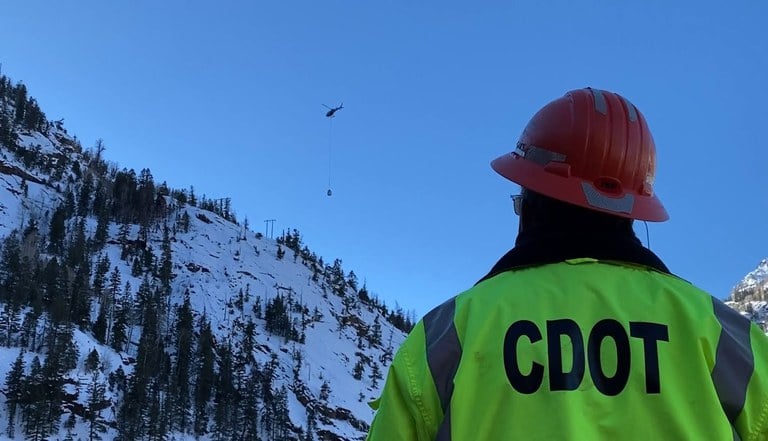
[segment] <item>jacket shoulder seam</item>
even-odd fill
[[[415,379],[414,370],[416,367],[412,361],[412,358],[407,349],[403,353],[406,369],[406,374],[408,385],[408,392],[419,412],[421,418],[424,423],[423,427],[432,427],[432,422],[423,401],[423,391],[420,390],[416,380]]]

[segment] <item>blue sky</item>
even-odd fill
[[[264,231],[264,219],[276,218],[275,230],[298,227],[310,247],[328,260],[338,257],[390,305],[396,302],[420,316],[445,299],[473,285],[513,243],[518,226],[508,197],[519,189],[490,170],[490,160],[513,149],[522,128],[538,108],[569,90],[588,86],[613,90],[629,98],[645,115],[654,134],[658,155],[657,191],[672,217],[667,223],[649,224],[652,249],[679,275],[721,298],[768,254],[768,190],[766,135],[768,128],[768,40],[764,28],[768,13],[766,1],[716,2],[506,1],[502,2],[322,1],[261,2],[221,1],[44,2],[31,0],[4,4],[0,22],[0,60],[4,74],[25,82],[50,119],[65,118],[65,126],[87,146],[103,137],[107,158],[126,168],[150,168],[156,180],[213,197],[230,197],[240,220],[247,216],[254,229]],[[332,138],[322,105],[345,104],[333,122]],[[333,196],[328,198],[329,159]]]

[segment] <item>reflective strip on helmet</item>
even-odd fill
[[[595,89],[590,88],[591,91],[594,97],[595,103],[595,107],[598,112],[604,115],[607,115],[607,103],[605,98],[601,90]]]
[[[635,107],[630,101],[623,97],[622,98],[627,108],[629,116],[629,122],[633,122],[637,121],[637,111]]]
[[[749,320],[731,308],[713,298],[714,312],[722,328],[716,351],[715,364],[711,376],[724,412],[733,426],[742,410],[746,400],[747,388],[754,369],[754,356],[751,345],[750,336],[750,330],[751,324]]]
[[[443,412],[444,418],[439,429],[438,439],[442,441],[450,441],[450,402],[454,387],[454,380],[462,354],[462,349],[454,322],[455,304],[455,297],[427,313],[423,320],[424,325],[428,366],[436,388]]]
[[[531,161],[541,166],[545,166],[551,162],[565,162],[566,158],[566,155],[548,150],[543,148],[530,145],[518,144],[516,148],[515,153],[527,160]]]
[[[614,198],[603,195],[595,188],[590,183],[582,182],[582,187],[588,204],[594,207],[610,211],[630,214],[634,206],[634,195],[630,194],[629,193],[620,198]]]

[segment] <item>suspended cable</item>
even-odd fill
[[[328,150],[328,186],[327,195],[330,196],[332,195],[331,185],[332,163],[332,125],[333,119],[331,116],[329,119]]]

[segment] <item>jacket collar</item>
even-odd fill
[[[599,260],[624,262],[648,267],[666,274],[671,274],[669,270],[661,260],[652,252],[643,246],[634,235],[626,233],[583,232],[571,233],[545,233],[534,231],[520,234],[516,241],[515,247],[508,252],[498,261],[487,275],[476,283],[480,283],[503,272],[521,268],[556,263],[578,258],[593,258]]]

